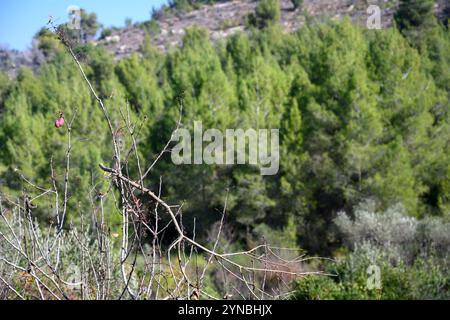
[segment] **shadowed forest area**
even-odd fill
[[[15,77],[0,72],[0,298],[5,299],[441,299],[450,299],[450,57],[449,8],[439,20],[433,12],[434,1],[401,1],[396,9],[392,27],[375,30],[348,20],[305,17],[305,23],[294,33],[281,30],[279,1],[261,0],[247,20],[245,30],[212,42],[207,29],[196,27],[187,28],[181,45],[162,52],[153,45],[149,33],[139,52],[120,59],[91,41],[98,34],[100,25],[95,15],[82,11],[81,31],[50,23],[34,36],[42,62],[36,70],[23,66]],[[175,165],[171,160],[172,136],[177,127],[193,131],[194,121],[201,121],[205,129],[280,129],[280,167],[277,175],[261,176],[258,165]],[[198,5],[215,1],[179,1],[172,2],[165,10],[192,10]],[[62,117],[66,122],[56,129],[55,120]],[[302,10],[302,1],[296,1],[293,10]]]

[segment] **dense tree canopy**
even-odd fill
[[[173,202],[184,202],[186,221],[196,215],[198,224],[206,230],[218,217],[213,213],[222,207],[225,196],[229,192],[229,219],[236,229],[247,231],[241,237],[257,236],[261,225],[280,230],[293,223],[301,246],[313,252],[329,252],[336,243],[331,222],[339,210],[352,208],[363,200],[372,199],[380,211],[400,202],[409,214],[420,218],[431,214],[449,218],[449,88],[450,43],[448,30],[436,23],[429,28],[427,35],[418,47],[393,28],[380,31],[365,30],[346,21],[319,24],[311,23],[292,34],[281,33],[277,25],[265,24],[265,29],[237,34],[215,44],[211,43],[205,30],[194,28],[188,31],[181,47],[163,56],[146,41],[141,56],[135,54],[116,63],[104,49],[88,44],[78,45],[75,49],[87,71],[87,75],[106,102],[114,119],[120,119],[128,101],[134,122],[142,124],[139,134],[141,164],[150,165],[169,138],[178,118],[178,97],[183,93],[183,126],[192,130],[194,121],[202,121],[205,128],[280,128],[280,170],[277,175],[262,177],[254,166],[244,165],[173,165],[169,156],[165,157],[145,183],[156,186],[163,176],[163,193]],[[38,34],[48,61],[35,73],[24,67],[13,82],[1,75],[0,106],[0,179],[3,191],[23,192],[20,174],[39,184],[48,185],[52,164],[57,175],[62,174],[67,146],[65,132],[52,127],[55,118],[62,110],[68,119],[76,114],[73,127],[72,170],[70,208],[80,210],[91,204],[85,195],[93,190],[100,192],[105,186],[97,164],[111,162],[107,155],[110,142],[99,120],[100,112],[67,54],[47,31]],[[271,10],[273,1],[266,0],[258,7],[262,18],[267,7]],[[42,219],[47,218],[42,204]]]
[[[211,41],[207,30],[195,26],[187,30],[181,46],[162,53],[152,46],[149,34],[140,51],[118,61],[105,49],[89,42],[100,26],[95,15],[82,11],[81,32],[74,33],[63,25],[56,30],[65,34],[93,86],[105,103],[122,154],[129,153],[133,142],[140,146],[137,157],[130,157],[127,175],[136,180],[140,169],[151,165],[169,140],[182,112],[180,126],[192,132],[196,121],[201,121],[204,129],[280,129],[280,169],[276,175],[262,176],[259,165],[186,164],[174,165],[169,152],[161,154],[161,159],[142,183],[154,190],[159,190],[168,203],[182,205],[186,233],[196,230],[196,237],[205,242],[219,219],[226,199],[226,227],[230,229],[232,245],[242,248],[267,240],[279,247],[297,246],[311,253],[337,257],[349,253],[336,265],[324,265],[339,270],[339,278],[301,278],[296,298],[373,298],[378,294],[384,298],[448,297],[448,265],[450,201],[450,30],[433,17],[433,1],[402,0],[395,16],[396,27],[370,31],[345,19],[338,21],[308,21],[296,32],[285,34],[277,22],[280,18],[279,0],[258,1],[255,13],[248,17],[249,29],[215,42]],[[44,63],[36,70],[22,67],[14,80],[0,72],[0,196],[28,194],[33,187],[47,189],[54,183],[64,184],[64,170],[70,171],[67,225],[96,204],[111,187],[99,164],[112,165],[111,151],[112,142],[101,110],[64,46],[54,33],[44,28],[35,35]],[[367,264],[376,259],[389,281],[384,291],[368,291],[363,288]],[[36,199],[36,218],[43,223],[54,222],[54,206],[44,196]],[[115,201],[110,196],[102,206],[112,229],[118,229],[121,222]],[[173,0],[169,4],[174,8],[188,9],[210,1]],[[62,112],[72,124],[70,149],[67,127],[55,128],[54,121]],[[406,252],[403,235],[397,224],[410,231],[414,250]],[[364,245],[357,248],[349,242],[356,238]],[[65,162],[70,151],[70,166]]]

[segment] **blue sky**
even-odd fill
[[[31,47],[31,40],[34,35],[41,27],[45,26],[51,14],[58,23],[67,22],[67,8],[72,5],[76,5],[89,11],[97,13],[98,19],[104,26],[123,26],[126,18],[131,18],[134,22],[139,21],[149,20],[152,7],[159,8],[167,0],[0,0],[0,45],[15,49],[23,50]]]

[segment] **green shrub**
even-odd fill
[[[250,14],[248,17],[248,24],[255,27],[262,29],[279,22],[280,18],[280,8],[278,0],[263,0],[259,1],[255,11],[255,13]]]
[[[296,290],[292,298],[296,300],[332,300],[339,296],[341,289],[337,283],[331,278],[326,276],[311,276],[302,278],[296,283]]]
[[[336,263],[326,263],[325,272],[335,276],[315,276],[303,278],[296,282],[293,299],[312,300],[360,300],[375,299],[379,300],[432,299],[449,299],[450,276],[448,268],[442,266],[438,260],[432,258],[424,259],[417,259],[413,265],[409,266],[403,263],[395,264],[382,251],[369,246],[365,246]],[[381,288],[370,288],[367,284],[370,274],[366,273],[372,264],[380,268]]]
[[[395,257],[406,263],[412,263],[416,257],[420,256],[424,257],[435,256],[442,258],[447,258],[450,254],[450,224],[441,218],[428,217],[421,220],[408,216],[404,208],[400,205],[393,206],[384,212],[376,212],[373,203],[368,202],[357,207],[354,212],[353,219],[345,213],[341,212],[334,221],[342,234],[344,243],[351,248],[358,244],[366,242],[378,248],[383,248],[384,252],[389,253],[389,257]]]

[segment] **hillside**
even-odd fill
[[[223,38],[246,29],[246,19],[248,15],[254,12],[257,2],[253,0],[237,0],[216,3],[212,5],[203,5],[199,9],[188,12],[178,12],[170,10],[156,12],[151,23],[151,31],[144,27],[145,23],[137,23],[128,27],[120,28],[110,28],[109,35],[95,41],[95,45],[104,46],[118,61],[134,52],[139,53],[147,32],[151,35],[152,42],[159,50],[166,52],[169,48],[180,45],[187,28],[194,26],[204,27],[209,31],[210,39],[215,40]],[[291,0],[280,0],[281,15],[280,22],[286,32],[296,31],[304,22],[306,17],[321,19],[331,18],[336,19],[348,17],[353,21],[360,24],[365,24],[369,15],[366,11],[369,5],[368,0],[304,0],[303,9],[294,10]],[[25,64],[35,70],[45,59],[36,47],[36,41],[33,41],[32,49],[22,52],[0,47],[0,69],[11,75],[15,75],[20,67]],[[384,0],[373,2],[378,4],[382,10],[381,19],[382,27],[389,27],[392,23],[393,14],[397,5],[397,0],[391,1]],[[445,0],[439,0],[435,7],[436,15],[440,16],[445,6]]]
[[[257,2],[252,0],[237,0],[211,5],[204,5],[200,9],[189,12],[172,14],[162,13],[156,20],[160,30],[151,36],[154,44],[160,50],[165,51],[171,47],[180,45],[186,29],[193,26],[199,26],[208,29],[211,41],[220,39],[246,29],[246,19],[248,15],[254,12]],[[294,10],[291,0],[280,0],[281,14],[280,23],[286,32],[291,32],[297,30],[305,20],[305,16],[329,18],[341,18],[347,16],[357,23],[365,23],[368,16],[366,12],[367,6],[366,1],[358,0],[304,0],[303,10]],[[145,36],[145,31],[138,27],[131,27],[113,31],[111,35],[103,40],[98,41],[98,44],[104,46],[119,59],[139,50]],[[382,5],[382,24],[385,28],[390,25],[396,2],[392,1]]]
[[[272,0],[227,2],[221,1],[213,6],[199,6],[216,0],[171,0],[170,5],[152,13],[153,20],[138,24],[126,19],[127,28],[102,29],[95,13],[80,10],[80,29],[74,30],[63,24],[40,29],[29,52],[3,51],[17,77],[10,78],[0,71],[0,299],[165,300],[246,299],[334,299],[379,300],[450,299],[450,24],[437,21],[435,0],[402,0],[396,9],[387,1],[382,14],[383,30],[369,30],[365,25],[365,2],[306,1],[303,12],[292,10],[291,3]],[[117,9],[105,4],[99,12]],[[18,68],[23,63],[36,69]]]

